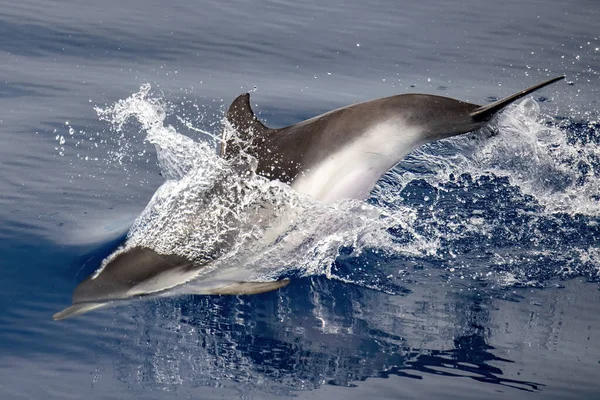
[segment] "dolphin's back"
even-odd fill
[[[486,106],[482,106],[442,96],[422,94],[404,94],[373,100],[344,107],[284,128],[272,129],[261,123],[251,109],[248,93],[239,96],[232,104],[226,118],[238,132],[239,136],[235,141],[226,138],[220,154],[229,159],[242,151],[256,158],[258,163],[257,172],[265,177],[291,183],[304,173],[323,163],[354,143],[365,144],[358,141],[367,134],[372,135],[382,123],[397,124],[397,133],[387,129],[386,135],[378,135],[371,143],[377,141],[375,151],[384,146],[381,142],[387,140],[397,153],[396,164],[413,148],[425,143],[466,133],[481,128],[500,111],[516,100],[565,77],[560,76],[538,84]],[[364,147],[364,154],[369,155],[374,150]]]
[[[338,109],[294,125],[278,129],[270,129],[261,124],[257,128],[254,122],[258,120],[248,107],[242,110],[231,108],[227,116],[235,116],[232,125],[241,133],[241,137],[247,146],[244,150],[258,160],[257,173],[289,184],[303,172],[313,167],[358,139],[379,122],[394,121],[418,130],[419,134],[416,145],[470,131],[474,129],[470,113],[481,106],[444,97],[418,94],[403,94],[356,104]],[[416,138],[411,137],[406,139],[411,147]],[[235,148],[236,144],[232,144],[227,148]],[[240,120],[250,121],[240,124]],[[240,118],[241,113],[247,116]],[[234,104],[239,103],[237,99]]]

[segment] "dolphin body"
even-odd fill
[[[249,93],[244,93],[234,100],[227,113],[227,120],[237,133],[236,137],[225,135],[229,130],[225,129],[219,155],[230,160],[249,155],[257,160],[257,173],[270,179],[290,184],[293,189],[326,203],[348,198],[363,199],[367,197],[379,178],[413,150],[422,144],[470,132],[486,126],[495,115],[511,103],[535,91],[564,78],[560,76],[541,83],[485,106],[478,105],[441,96],[421,94],[406,94],[377,99],[340,108],[287,127],[275,129],[268,128],[257,118],[251,108]],[[73,305],[52,316],[57,320],[79,315],[113,302],[151,295],[158,296],[193,279],[197,272],[207,265],[195,265],[193,261],[177,255],[164,255],[148,248],[134,247],[127,250],[118,250],[106,259],[101,268],[76,287],[73,294]],[[290,283],[287,279],[274,282],[242,282],[225,278],[188,286],[182,293],[205,294],[254,294],[278,289]]]
[[[560,76],[546,81],[488,105],[482,106],[440,96],[420,94],[406,94],[377,99],[337,109],[291,126],[278,129],[269,129],[257,119],[250,106],[248,93],[240,95],[229,108],[227,119],[238,133],[240,140],[232,141],[226,139],[221,148],[221,156],[231,159],[241,152],[255,157],[258,162],[257,173],[269,178],[288,183],[296,190],[328,203],[347,198],[363,199],[367,197],[379,178],[398,163],[410,152],[422,144],[474,131],[484,126],[500,111],[513,102],[537,90],[564,78]]]

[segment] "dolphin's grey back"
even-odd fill
[[[463,117],[480,106],[443,97],[409,94],[379,99],[342,108],[304,122],[270,132],[264,138],[262,143],[255,151],[259,164],[258,173],[269,176],[273,165],[277,166],[274,177],[285,182],[291,182],[301,171],[311,168],[352,142],[378,122],[401,118],[408,125],[414,126],[422,132],[422,143],[472,130],[470,118]],[[444,131],[446,135],[437,134]]]
[[[415,94],[399,95],[356,104],[338,109],[294,125],[278,129],[267,128],[257,119],[249,106],[249,94],[243,94],[234,101],[228,114],[228,120],[239,133],[241,141],[244,145],[244,151],[256,158],[258,162],[257,173],[267,177],[289,183],[301,172],[320,162],[350,142],[356,139],[376,121],[402,117],[406,123],[419,127],[423,132],[423,143],[434,140],[473,130],[472,121],[468,114],[481,106],[444,97]],[[220,153],[228,159],[240,153],[239,143],[232,144]]]
[[[277,129],[270,129],[260,122],[251,109],[248,93],[240,95],[231,105],[227,114],[227,119],[239,134],[236,141],[226,139],[220,154],[226,158],[234,158],[242,151],[256,158],[258,164],[257,173],[269,178],[291,183],[301,173],[322,162],[343,147],[356,140],[377,122],[398,119],[402,121],[402,126],[413,128],[419,132],[417,145],[473,131],[483,126],[501,110],[513,101],[565,77],[557,77],[531,87],[487,106],[482,106],[441,96],[421,94],[403,94],[360,103],[338,109],[288,127]]]

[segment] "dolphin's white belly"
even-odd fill
[[[362,133],[357,135],[357,139],[351,142],[316,165],[311,167],[292,183],[292,187],[299,192],[309,195],[322,202],[329,203],[348,198],[365,199],[381,176],[395,165],[422,142],[422,130],[417,126],[404,123],[400,118],[377,123]]]

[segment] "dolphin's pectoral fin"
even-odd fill
[[[247,295],[258,294],[276,290],[288,285],[290,281],[289,279],[283,279],[283,280],[271,282],[237,282],[211,290],[206,294],[217,295]]]
[[[237,132],[238,136],[236,139],[240,140],[242,145],[252,144],[253,137],[260,137],[270,130],[255,115],[250,105],[250,93],[244,93],[236,98],[232,103],[229,108],[226,116],[227,120]],[[225,137],[226,130],[224,132],[223,143],[221,146],[220,155],[229,159],[236,155],[239,151],[239,145],[236,147],[233,139]]]
[[[83,303],[75,304],[53,315],[53,320],[57,321],[61,320],[86,313],[93,310],[104,306],[109,303],[104,302],[102,303]]]
[[[566,78],[563,76],[559,76],[538,84],[495,102],[486,106],[479,107],[473,112],[471,114],[472,120],[481,122],[489,120],[497,113],[510,104],[519,99],[533,92],[557,81]]]

